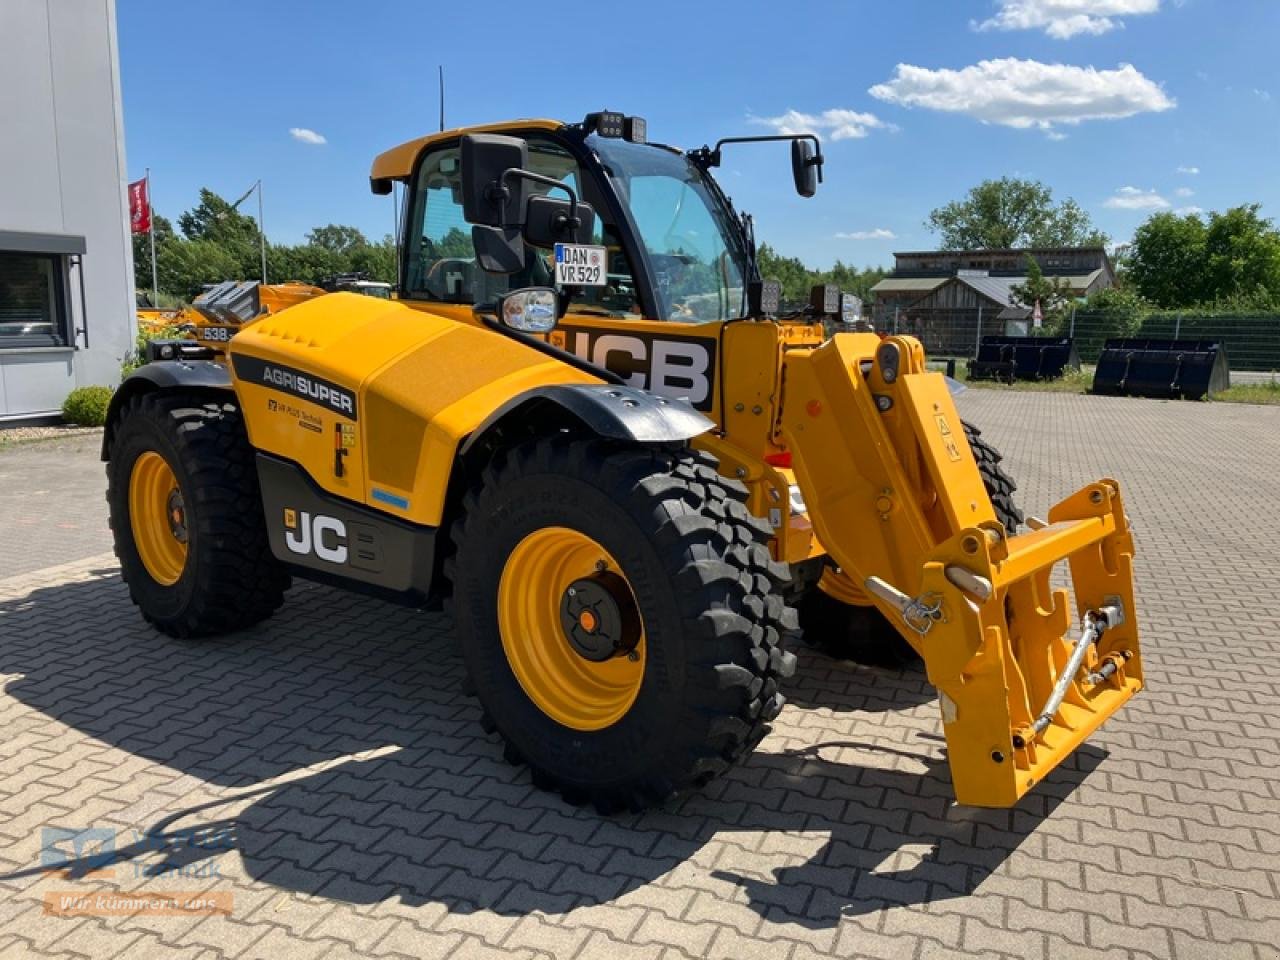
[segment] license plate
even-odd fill
[[[602,246],[571,244],[555,244],[555,277],[557,285],[574,286],[605,286],[607,282],[607,248]]]

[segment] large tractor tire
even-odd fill
[[[483,709],[486,728],[502,735],[508,761],[528,763],[536,785],[558,790],[571,804],[592,803],[602,812],[644,809],[690,786],[700,786],[752,751],[784,704],[777,682],[794,670],[795,656],[783,649],[784,637],[795,630],[795,613],[780,597],[787,570],[772,560],[766,544],[769,529],[745,510],[746,489],[717,475],[713,459],[687,449],[629,448],[561,435],[527,442],[497,456],[465,496],[461,515],[453,528],[452,608],[468,676]]]
[[[918,655],[897,630],[875,607],[848,605],[816,586],[806,592],[797,604],[800,622],[806,642],[837,658],[875,666],[890,667],[912,666],[920,661]],[[1017,485],[1000,465],[1002,457],[995,447],[982,439],[980,430],[972,424],[961,422],[997,518],[1012,536],[1023,521],[1023,515],[1012,500]]]
[[[175,637],[209,636],[244,628],[265,619],[280,606],[291,578],[270,552],[253,452],[236,405],[195,396],[150,392],[127,401],[116,424],[107,467],[109,512],[116,553],[133,602],[158,630]]]

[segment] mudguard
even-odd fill
[[[173,360],[148,363],[127,377],[113,394],[108,408],[101,455],[103,461],[109,460],[109,452],[119,411],[128,400],[139,394],[155,390],[178,389],[200,391],[232,391],[231,377],[224,365],[209,360]]]
[[[533,388],[512,399],[490,415],[472,434],[462,446],[460,452],[465,454],[493,428],[532,415],[539,406],[549,404],[571,415],[593,433],[606,438],[642,443],[676,442],[687,440],[713,429],[714,423],[681,401],[658,396],[634,387],[605,384],[557,384]]]

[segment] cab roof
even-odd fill
[[[558,130],[567,126],[562,121],[547,119],[522,119],[511,121],[457,128],[427,135],[405,142],[378,155],[373,162],[370,174],[371,181],[407,180],[411,175],[416,160],[424,149],[438,142],[455,139],[465,134],[531,130]],[[389,182],[386,191],[391,191]]]

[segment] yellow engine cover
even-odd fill
[[[304,302],[244,328],[229,345],[232,375],[253,446],[301,465],[322,490],[420,524],[436,526],[441,522],[446,491],[458,444],[503,403],[526,390],[546,384],[599,383],[599,379],[490,330],[387,301],[351,293],[336,293]]]

